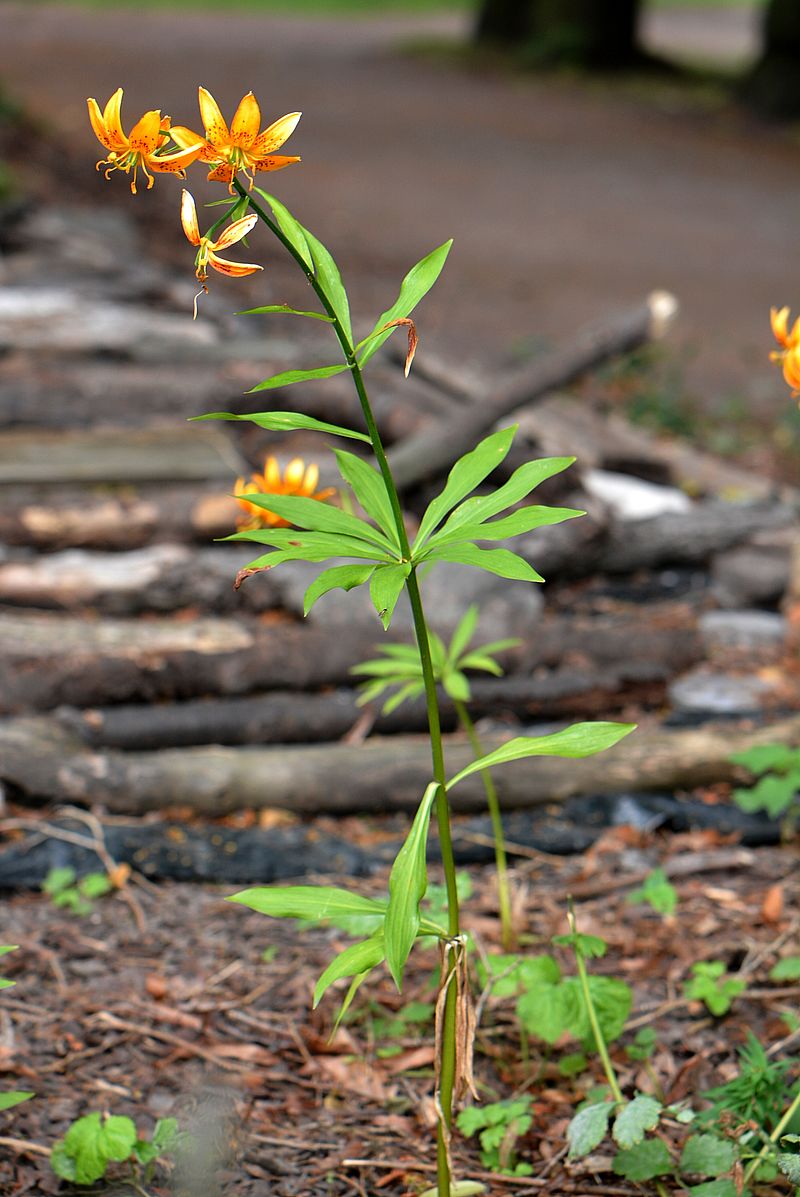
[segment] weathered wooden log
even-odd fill
[[[40,717],[0,722],[0,780],[26,800],[65,801],[100,806],[116,814],[141,814],[175,805],[188,807],[200,815],[215,816],[241,808],[284,808],[299,813],[414,810],[431,776],[430,747],[425,737],[397,737],[371,740],[356,746],[344,744],[263,748],[196,747],[148,753],[92,752],[53,718]],[[686,730],[641,729],[609,751],[581,761],[544,757],[518,761],[494,771],[498,794],[506,810],[563,801],[578,794],[610,794],[631,790],[677,790],[734,780],[742,774],[730,761],[732,753],[760,744],[782,743],[800,747],[800,715],[754,732],[728,726]],[[456,810],[480,810],[486,803],[480,775],[472,775],[452,790],[451,799]],[[459,739],[446,741],[447,772],[454,774],[473,760],[470,746]],[[483,748],[488,752],[500,746],[504,739],[487,735]]]
[[[439,474],[473,446],[495,423],[520,407],[572,381],[588,370],[611,357],[630,350],[649,340],[663,335],[677,310],[675,298],[664,292],[655,292],[642,304],[611,319],[577,331],[566,346],[547,353],[490,390],[467,394],[456,423],[449,417],[427,427],[392,449],[388,457],[399,487],[407,487]]]
[[[62,708],[58,718],[80,735],[82,741],[92,747],[145,750],[211,744],[315,743],[342,739],[366,718],[371,732],[383,735],[426,731],[428,713],[423,699],[407,702],[386,716],[373,705],[367,708],[359,707],[355,690],[339,688],[313,695],[281,691],[238,698],[212,698],[169,704],[121,705],[83,710]],[[473,681],[470,709],[474,717],[562,718],[571,715],[606,717],[634,704],[651,709],[664,703],[668,665],[636,662],[629,667],[608,666],[600,670],[556,669],[542,676]],[[440,716],[445,732],[457,728],[456,707],[446,695],[440,695]]]
[[[177,700],[212,694],[243,695],[264,688],[302,690],[350,683],[349,668],[370,655],[380,636],[380,624],[367,613],[350,621],[300,623],[270,612],[260,618],[178,618],[82,620],[78,617],[37,613],[0,615],[0,714],[67,705],[84,707],[113,702]],[[684,605],[668,604],[652,612],[627,612],[615,617],[552,617],[531,627],[524,613],[504,615],[506,635],[524,634],[524,641],[508,658],[529,673],[539,666],[555,667],[565,663],[617,668],[627,660],[660,665],[666,677],[698,660],[701,652],[694,613]],[[392,639],[405,638],[399,624]]]

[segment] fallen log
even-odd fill
[[[365,599],[363,610],[350,620],[310,619],[303,624],[277,612],[235,619],[217,617],[84,620],[73,615],[8,612],[0,615],[0,715],[65,705],[82,707],[135,701],[180,700],[206,695],[241,695],[264,689],[306,690],[351,683],[350,668],[372,654],[383,634]],[[529,609],[509,606],[499,610],[504,633],[486,630],[488,638],[501,634],[522,636],[522,643],[505,660],[528,673],[542,667],[619,668],[625,661],[659,666],[665,678],[699,660],[702,655],[695,613],[684,604],[665,604],[652,611],[622,611],[619,615],[533,618]],[[398,620],[392,640],[410,640],[411,632]]]
[[[370,740],[357,746],[344,744],[262,748],[201,747],[132,753],[87,751],[77,736],[50,717],[5,720],[0,726],[0,780],[25,801],[53,801],[97,805],[115,814],[143,814],[173,806],[189,807],[196,814],[214,817],[239,809],[280,808],[300,814],[415,810],[432,774],[428,739],[408,736]],[[778,743],[800,747],[800,716],[752,732],[727,725],[689,730],[641,729],[608,752],[580,761],[543,757],[515,762],[494,771],[499,797],[506,810],[539,806],[581,795],[657,790],[670,792],[737,780],[743,772],[731,763],[731,754],[758,745]],[[480,775],[472,775],[450,792],[455,810],[482,810],[486,802]],[[454,774],[473,760],[470,746],[458,738],[446,740],[447,772]],[[483,749],[489,753],[508,739],[486,735]]]
[[[611,357],[631,350],[652,339],[663,336],[677,310],[675,298],[665,292],[653,292],[644,303],[611,319],[576,331],[567,345],[544,354],[526,367],[489,389],[466,392],[455,423],[451,416],[432,423],[391,450],[388,456],[398,487],[406,488],[439,474],[476,443],[494,424],[519,408],[574,380],[590,369]],[[414,367],[424,374],[422,360]]]
[[[317,743],[342,739],[366,721],[371,734],[386,735],[427,731],[427,709],[423,699],[408,701],[389,715],[382,715],[375,705],[359,707],[355,690],[339,688],[320,694],[302,694],[285,691],[251,695],[246,698],[209,698],[170,704],[121,705],[83,710],[62,707],[57,716],[89,746],[133,750],[202,745]],[[634,705],[651,709],[662,704],[666,695],[666,665],[634,663],[630,667],[608,666],[598,670],[558,669],[541,676],[472,681],[472,717],[561,718],[573,715],[604,717]],[[444,731],[452,731],[458,726],[454,703],[444,693],[440,697],[440,715]]]

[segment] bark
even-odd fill
[[[0,728],[0,778],[19,798],[98,805],[115,814],[143,814],[173,806],[189,807],[196,814],[215,817],[238,809],[281,808],[301,814],[415,810],[431,776],[430,747],[424,736],[369,740],[365,744],[258,748],[203,747],[132,753],[86,751],[76,736],[50,718],[7,720]],[[505,810],[543,806],[579,795],[655,790],[672,791],[737,780],[744,775],[730,761],[731,754],[756,745],[778,743],[800,747],[800,716],[753,732],[729,726],[683,731],[641,729],[613,749],[582,761],[543,757],[515,762],[493,771],[499,796]],[[479,775],[473,775],[450,791],[455,810],[484,810],[485,792]],[[452,775],[472,761],[470,745],[458,740],[446,741],[447,771]],[[484,750],[488,753],[505,742],[496,736],[485,736]]]

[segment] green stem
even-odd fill
[[[452,940],[460,935],[460,918],[439,709],[427,627],[416,573],[413,567],[406,581],[424,680],[434,776],[439,785],[435,805],[448,904],[448,933]],[[297,263],[315,292],[331,323],[351,373],[375,456],[392,510],[402,559],[411,561],[411,548],[404,522],[399,496],[371,407],[353,345],[315,274],[265,210],[235,178],[234,187]],[[448,986],[444,1013],[440,1069],[439,1096],[444,1124],[439,1124],[437,1142],[437,1197],[450,1197],[451,1183],[447,1146],[451,1128],[456,1065],[457,987],[454,983]]]
[[[501,924],[501,940],[505,951],[511,951],[516,947],[511,914],[510,892],[504,832],[499,800],[490,769],[483,769],[481,773],[493,830],[498,890],[498,901]],[[464,703],[459,700],[454,700],[455,709],[459,720],[469,739],[475,758],[480,759],[484,754],[482,746],[473,722]]]
[[[586,1005],[590,1023],[595,1039],[597,1047],[614,1100],[618,1103],[624,1103],[624,1098],[617,1079],[603,1034],[600,1027],[590,989],[588,974],[582,952],[576,945],[574,953],[582,991]],[[567,916],[570,930],[573,935],[577,934],[575,915],[570,902],[570,908]]]
[[[757,1155],[748,1165],[744,1173],[743,1182],[745,1186],[750,1180],[762,1161],[766,1158],[770,1151],[770,1148],[776,1144],[800,1107],[800,1090],[795,1097],[775,1127]]]

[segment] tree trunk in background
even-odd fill
[[[481,0],[475,34],[477,41],[516,47],[527,58],[536,64],[551,65],[568,64],[600,69],[617,69],[632,65],[639,56],[636,40],[636,32],[641,0]]]
[[[800,115],[800,3],[796,0],[771,0],[764,14],[764,47],[762,55],[743,85],[743,96],[748,103],[766,115],[778,117],[795,117]]]

